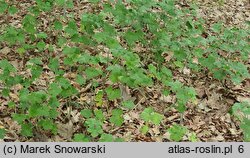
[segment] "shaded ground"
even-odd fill
[[[207,20],[207,24],[209,25],[217,21],[223,21],[225,25],[230,26],[246,27],[247,23],[245,22],[250,21],[250,1],[248,0],[186,0],[186,3],[184,0],[183,4],[192,2],[198,5],[199,9],[199,13],[201,17],[203,17]]]

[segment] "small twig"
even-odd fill
[[[183,125],[184,123],[184,113],[180,113],[180,124]]]
[[[87,91],[91,88],[92,84],[93,83],[89,83],[85,88],[80,90],[80,93],[83,93]]]
[[[144,99],[146,98],[142,97],[137,103],[133,109],[130,110],[132,110],[136,109],[136,108],[143,100]]]

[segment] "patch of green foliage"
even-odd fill
[[[250,140],[250,106],[249,102],[243,102],[241,103],[235,103],[232,107],[232,114],[236,117],[241,121],[241,125],[240,126],[243,131],[244,136],[244,140],[249,142]]]
[[[173,70],[190,69],[191,74],[208,71],[207,75],[222,82],[226,80],[235,84],[239,84],[246,78],[250,77],[247,65],[250,47],[249,42],[249,29],[227,28],[221,23],[217,23],[208,28],[204,27],[205,23],[203,19],[197,18],[196,7],[192,5],[190,9],[176,9],[175,0],[149,1],[136,0],[128,1],[129,8],[120,1],[115,2],[109,1],[101,3],[95,0],[90,1],[92,6],[102,5],[103,10],[93,13],[89,12],[82,15],[80,20],[76,21],[75,15],[68,14],[67,9],[75,7],[72,0],[36,0],[34,4],[27,10],[27,14],[21,20],[21,27],[16,27],[9,24],[0,31],[0,43],[17,52],[20,59],[24,62],[23,70],[31,73],[25,76],[7,59],[0,59],[0,83],[2,87],[0,92],[3,97],[7,98],[14,86],[21,85],[21,89],[17,91],[19,100],[10,100],[8,108],[13,110],[12,118],[20,124],[22,128],[20,134],[25,137],[33,137],[36,130],[43,130],[54,135],[58,134],[56,123],[58,112],[62,105],[62,100],[66,101],[65,106],[75,106],[74,98],[80,97],[81,91],[75,86],[75,82],[82,88],[88,84],[95,95],[90,107],[86,108],[86,103],[77,103],[78,107],[83,118],[84,133],[76,133],[72,139],[76,141],[122,141],[105,132],[103,128],[104,121],[112,123],[112,129],[121,126],[125,123],[123,116],[125,112],[125,108],[130,110],[136,108],[135,102],[131,100],[123,100],[122,92],[118,87],[119,83],[132,89],[159,86],[165,95],[176,95],[176,108],[181,113],[185,113],[186,105],[196,102],[196,93],[194,89],[173,78]],[[162,114],[155,112],[151,106],[143,110],[140,117],[145,123],[140,130],[145,135],[151,126],[161,126],[161,121],[165,118]],[[54,77],[53,83],[47,83],[47,89],[40,89],[34,88],[36,83],[45,73],[45,64]],[[180,141],[187,131],[185,127],[175,124],[168,130],[171,140]],[[0,14],[8,14],[13,15],[19,12],[18,8],[8,2],[0,0]],[[245,139],[249,141],[249,121],[244,117],[241,126],[244,132]],[[48,16],[47,20],[50,25],[47,30],[39,31],[43,23],[40,12]],[[63,11],[63,15],[57,18],[52,15],[54,8]],[[244,111],[245,104],[236,104],[233,109],[234,113],[239,109]],[[76,74],[74,81],[64,75],[68,72]],[[105,108],[104,99],[109,106],[118,103],[115,108]],[[169,60],[164,59],[165,54],[172,56]],[[0,129],[0,139],[6,132]],[[53,55],[54,50],[59,51],[58,56]],[[147,51],[139,51],[137,47],[143,48]],[[109,85],[104,87],[107,80]],[[56,36],[52,41],[52,34]],[[108,51],[101,50],[100,46]],[[209,34],[205,38],[204,34]]]
[[[175,124],[173,126],[168,129],[168,131],[170,134],[170,139],[177,142],[182,140],[183,136],[187,133],[187,128],[183,126]]]

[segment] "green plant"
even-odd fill
[[[112,116],[110,118],[110,122],[117,126],[121,126],[122,125],[124,120],[122,116],[123,115],[123,111],[119,109],[113,109],[112,112]]]
[[[232,114],[238,118],[241,122],[240,128],[243,130],[244,138],[245,141],[250,141],[250,134],[249,136],[250,130],[250,117],[249,119],[250,113],[250,104],[247,102],[243,102],[241,103],[235,103],[232,107]]]
[[[56,121],[63,106],[81,113],[83,120],[83,133],[74,134],[73,141],[120,141],[103,129],[104,124],[111,124],[112,128],[117,128],[124,125],[125,114],[140,107],[148,106],[147,102],[141,104],[137,97],[135,100],[124,98],[123,93],[118,87],[122,85],[128,87],[130,95],[140,96],[136,94],[138,90],[143,97],[148,96],[146,89],[156,88],[165,96],[174,95],[177,101],[172,104],[181,115],[180,123],[183,124],[183,115],[187,108],[186,104],[196,104],[197,102],[195,90],[190,83],[180,80],[174,75],[179,74],[188,79],[198,78],[201,73],[220,82],[224,87],[224,83],[240,84],[243,80],[250,77],[248,69],[249,51],[249,29],[227,28],[221,21],[206,28],[205,21],[196,15],[197,8],[193,5],[188,8],[179,9],[175,5],[177,1],[173,0],[151,1],[134,0],[125,2],[119,1],[107,1],[103,2],[92,0],[89,4],[92,11],[80,15],[70,14],[75,10],[73,0],[37,0],[27,9],[18,26],[8,22],[8,17],[20,11],[12,2],[0,0],[0,13],[3,17],[5,25],[0,27],[0,45],[10,49],[12,53],[17,53],[16,59],[24,64],[12,64],[8,56],[1,54],[0,65],[0,94],[7,100],[15,85],[22,87],[15,93],[19,96],[18,100],[9,99],[8,106],[13,112],[12,117],[21,127],[21,135],[25,137],[33,137],[35,131],[42,130],[55,135],[57,134]],[[164,118],[163,114],[155,112],[152,106],[144,109],[140,116],[144,123],[141,128],[141,133],[146,134],[152,126],[166,126],[161,123]],[[241,119],[245,140],[249,140],[249,128],[248,111],[244,102],[233,106],[234,115],[240,110],[245,114]],[[169,130],[172,141],[180,141],[187,131],[185,127],[175,124]],[[41,88],[37,83],[46,78],[45,87]],[[82,99],[86,92],[92,97]],[[192,134],[189,141],[195,141],[196,137]],[[67,120],[71,118],[71,111],[68,111]],[[63,16],[58,16],[56,11],[62,12]],[[44,28],[44,22],[48,22],[48,26]],[[5,134],[2,129],[0,136]],[[183,71],[188,70],[188,75]]]
[[[153,111],[155,110],[151,107],[144,109],[144,111],[140,114],[142,115],[140,115],[142,119],[146,122],[150,122],[156,125],[159,125],[164,116],[156,112]]]
[[[187,128],[181,125],[174,124],[173,126],[168,129],[168,131],[170,134],[170,139],[177,142],[182,140],[183,137],[187,132],[188,131]]]
[[[199,140],[197,137],[196,133],[192,132],[191,132],[188,138],[190,142],[198,142]]]
[[[105,120],[105,118],[103,114],[102,110],[95,110],[93,111],[89,109],[85,109],[81,110],[81,115],[86,119],[84,123],[84,125],[87,129],[87,130],[90,134],[92,138],[96,138],[96,137],[101,135],[101,138],[99,139],[106,139],[106,136],[103,130],[103,126],[102,128],[103,123]],[[78,134],[74,136],[74,140],[82,141],[91,140],[91,138],[86,136],[82,134]]]
[[[6,130],[1,128],[0,131],[0,139],[3,139],[5,136]]]
[[[149,123],[151,123],[155,125],[160,125],[161,122],[164,117],[164,116],[154,111],[155,110],[151,107],[147,108],[145,108],[143,112],[140,115],[141,119],[145,121],[146,124],[143,127],[142,125],[141,132],[144,134],[146,134],[149,129]]]
[[[102,122],[94,118],[90,118],[86,120],[85,125],[85,127],[86,125],[88,129],[87,130],[91,135],[93,137],[97,137],[98,135],[103,133],[102,124]]]
[[[4,1],[0,1],[0,6],[1,10],[0,8],[0,14],[2,14],[6,12],[10,14],[11,15],[12,15],[18,12],[18,9],[13,5],[11,5],[7,3]]]
[[[91,139],[83,134],[75,134],[73,140],[76,142],[89,142],[90,140]]]
[[[189,101],[195,102],[196,98],[196,93],[194,89],[195,88],[184,86],[183,85],[183,84],[178,81],[174,81],[176,82],[170,82],[169,85],[170,86],[172,91],[176,93],[177,100],[176,105],[177,103],[177,110],[181,113],[183,113],[186,109],[185,104]]]
[[[89,109],[83,109],[85,110],[81,110],[81,115],[86,118],[89,118],[93,116],[91,115],[93,115],[91,110]]]
[[[135,106],[134,102],[131,100],[126,100],[122,102],[123,107],[127,108],[128,109],[133,109]]]
[[[2,72],[0,74],[0,80],[4,85],[4,87],[1,93],[2,95],[6,97],[9,96],[10,88],[15,85],[21,82],[22,81],[22,77],[18,75],[15,74],[17,71],[15,67],[6,60],[0,60],[0,65]]]
[[[112,87],[108,87],[107,89],[106,87],[106,92],[109,100],[113,100],[117,99],[121,97],[121,93],[119,89],[113,89]]]
[[[106,133],[102,134],[99,140],[99,142],[114,142],[114,139],[112,135],[110,134],[104,134]]]

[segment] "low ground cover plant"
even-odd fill
[[[61,117],[66,118],[64,123],[73,119],[72,112],[76,109],[80,114],[79,121],[71,127],[80,126],[67,141],[127,141],[118,136],[112,135],[112,131],[123,128],[128,113],[134,110],[139,112],[139,120],[143,122],[140,131],[142,135],[148,135],[151,129],[158,127],[170,134],[169,141],[182,141],[183,137],[191,132],[183,123],[183,116],[189,105],[197,105],[197,94],[194,88],[175,77],[176,71],[182,72],[188,70],[190,76],[194,77],[200,72],[222,83],[240,84],[244,79],[249,78],[249,29],[231,28],[226,27],[221,23],[215,23],[209,28],[205,27],[205,21],[197,16],[195,4],[185,9],[176,8],[176,1],[172,0],[153,1],[131,0],[125,2],[119,1],[112,1],[102,2],[94,0],[87,2],[94,10],[77,15],[68,11],[74,8],[74,2],[70,0],[36,0],[28,7],[19,24],[8,23],[8,17],[12,17],[21,12],[16,6],[18,2],[14,3],[0,0],[0,15],[6,19],[0,29],[0,49],[11,49],[10,53],[14,53],[16,57],[22,64],[17,67],[9,60],[8,56],[1,56],[0,65],[0,87],[1,97],[8,99],[8,108],[11,116],[21,127],[19,135],[25,138],[36,137],[36,132],[41,131],[49,136],[60,135],[61,130],[57,129]],[[149,104],[142,104],[143,109],[139,110],[141,106],[139,99],[132,96],[127,89],[143,96],[145,88],[156,88],[164,97],[175,96],[174,103],[167,106],[177,110],[180,114],[180,121],[170,127],[165,125],[163,121],[165,117],[163,111],[157,111]],[[240,119],[245,141],[249,141],[249,107],[244,103],[236,103],[232,108],[232,114],[238,116],[237,111],[241,110],[245,114]],[[87,99],[77,100],[80,96],[88,91],[93,94],[91,101]],[[50,75],[49,81],[45,83],[45,87],[38,86],[40,79]],[[0,140],[8,133],[8,129],[0,128]],[[190,141],[199,141],[193,132]],[[18,95],[18,99],[11,97],[14,91]],[[68,110],[66,115],[61,115],[64,109]],[[58,16],[53,10],[63,13]],[[105,129],[107,122],[111,126]]]

